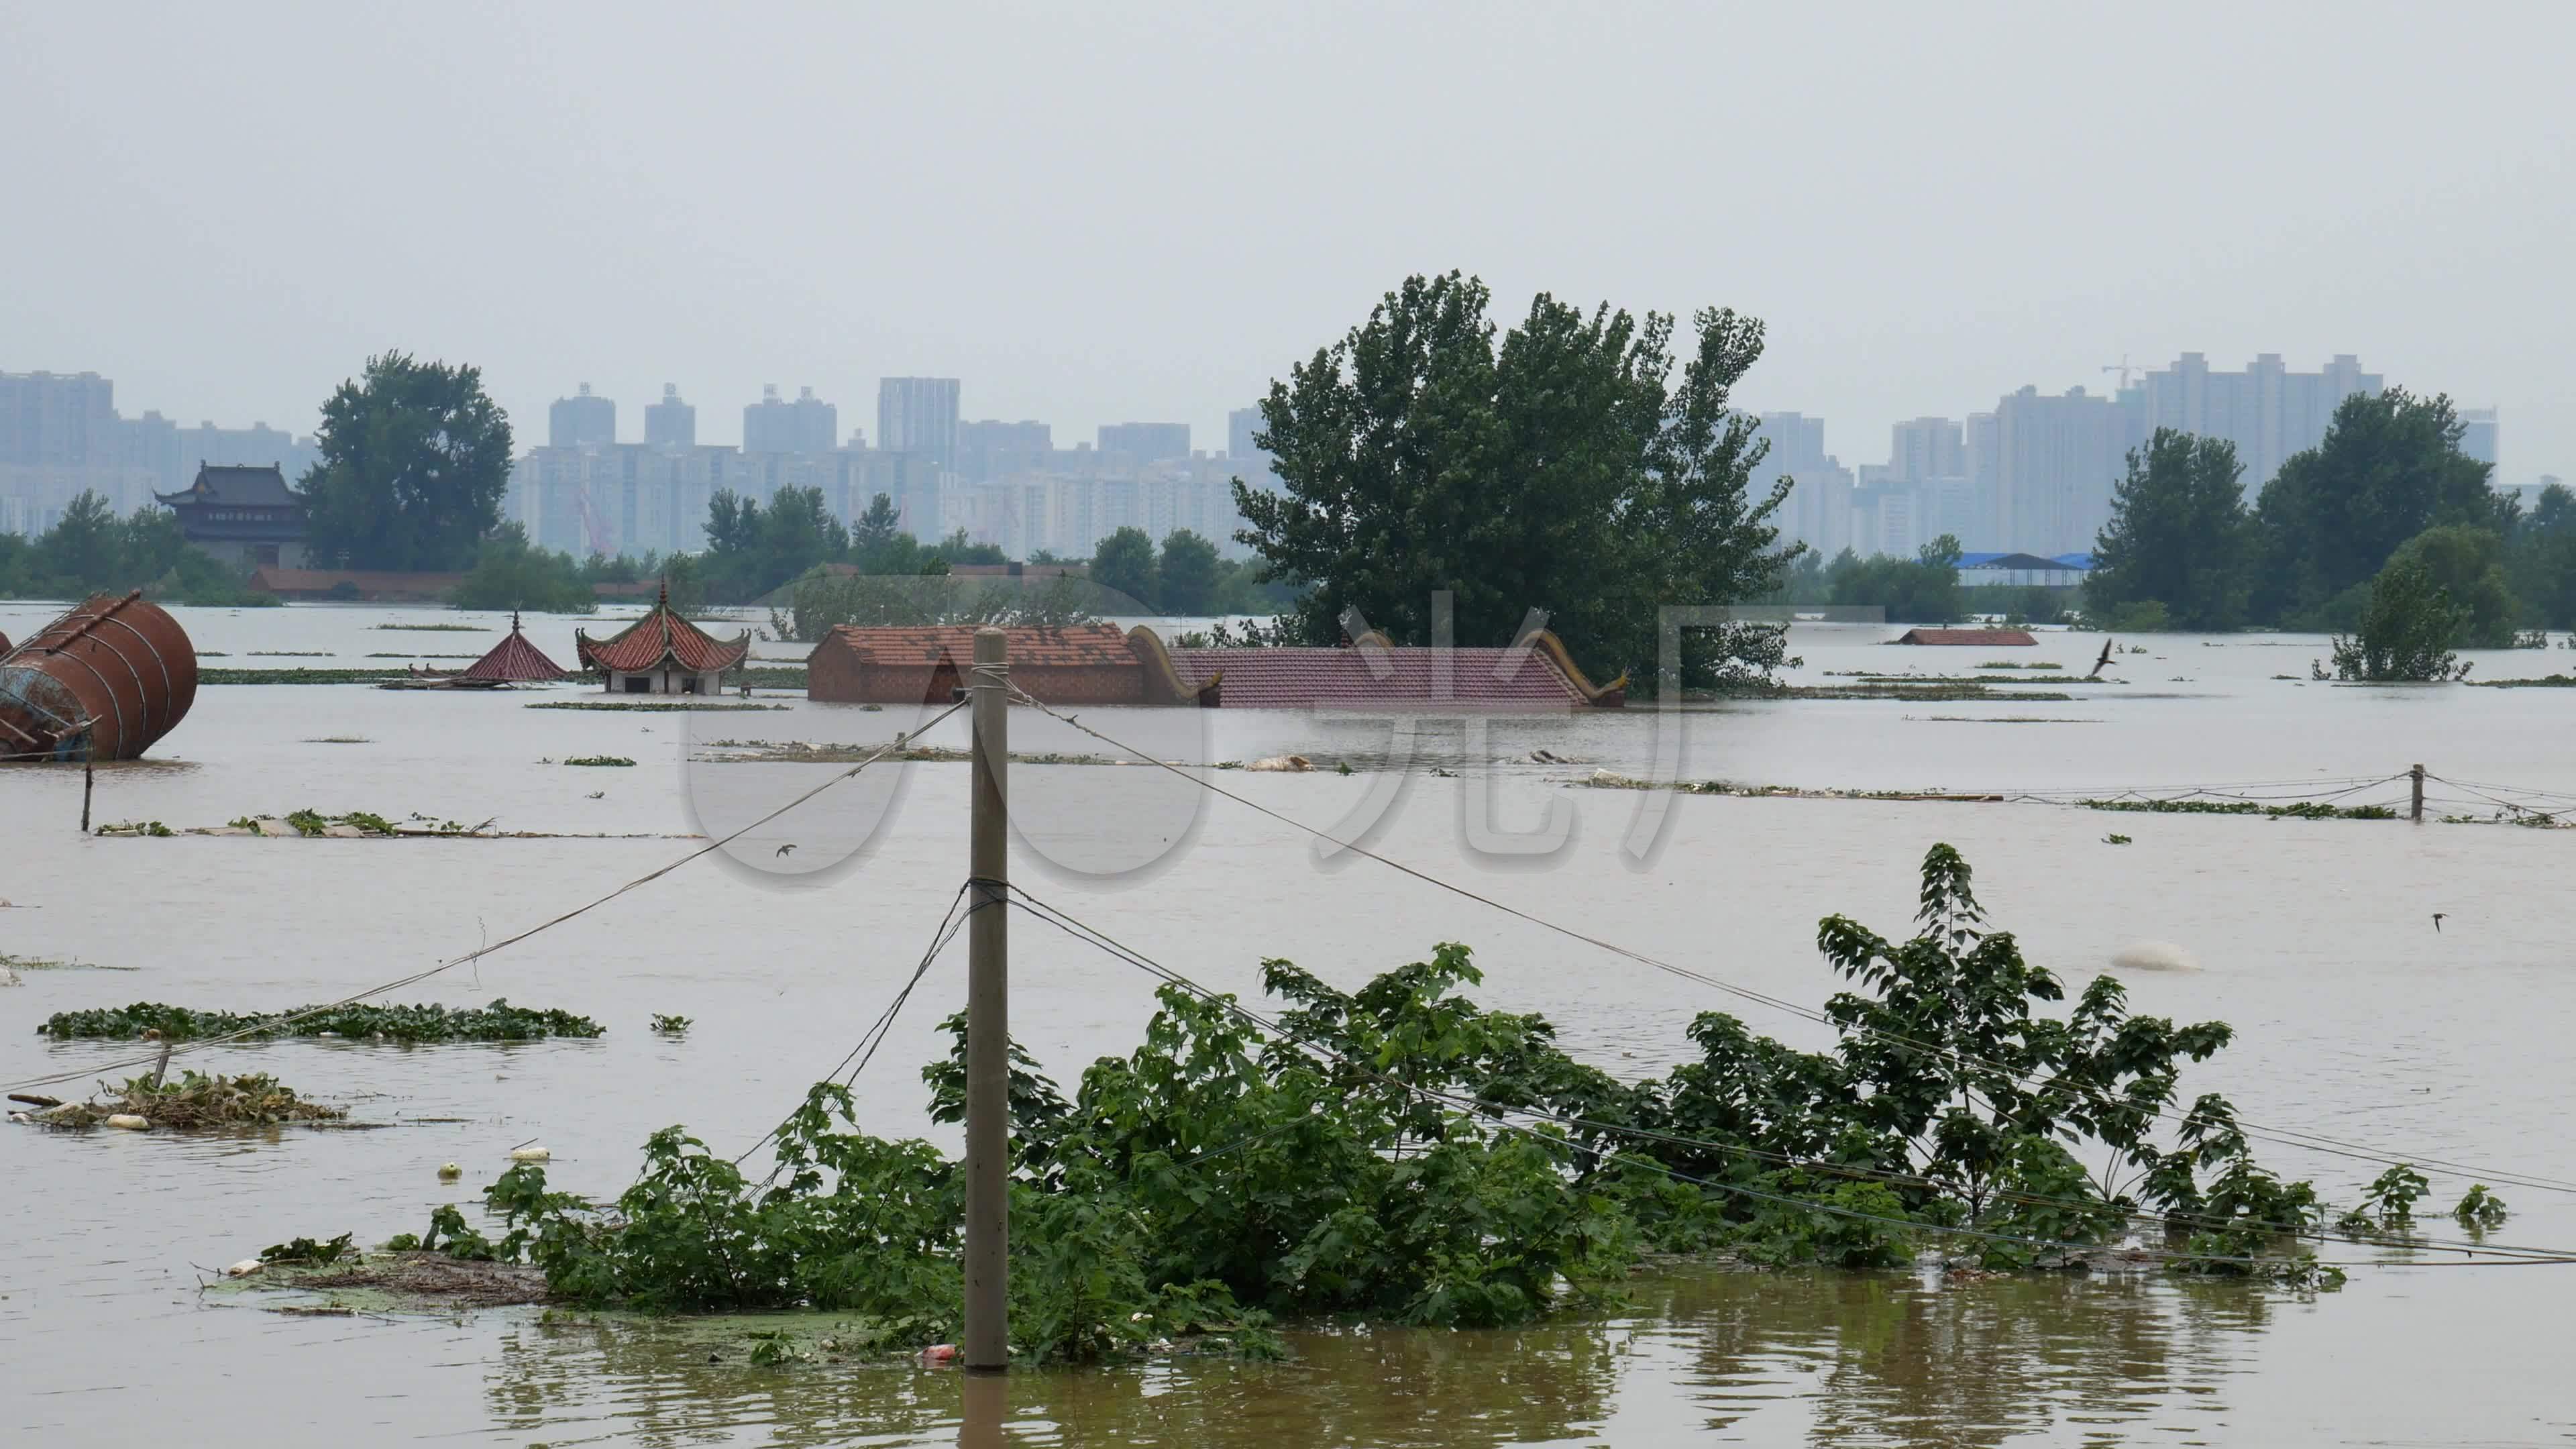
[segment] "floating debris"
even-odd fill
[[[53,1106],[32,1114],[34,1125],[76,1130],[100,1127],[132,1131],[163,1129],[184,1131],[338,1121],[347,1117],[346,1110],[305,1099],[267,1074],[248,1074],[232,1077],[187,1071],[177,1082],[157,1083],[148,1075],[133,1078],[104,1098]]]

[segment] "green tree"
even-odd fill
[[[1247,526],[1235,536],[1262,555],[1262,577],[1303,589],[1283,620],[1291,636],[1313,644],[1337,641],[1349,609],[1400,642],[1429,642],[1435,592],[1451,593],[1459,643],[1506,643],[1535,607],[1590,670],[1650,674],[1659,656],[1659,606],[1739,603],[1775,588],[1787,557],[1768,521],[1788,490],[1785,480],[1758,498],[1749,483],[1763,453],[1753,419],[1730,407],[1730,390],[1761,353],[1762,324],[1721,309],[1698,312],[1676,386],[1672,317],[1596,308],[1589,313],[1540,294],[1519,326],[1497,333],[1482,282],[1456,274],[1410,278],[1341,339],[1275,382],[1261,409],[1280,490],[1233,489]],[[1781,630],[1739,626],[1690,636],[1694,675],[1703,681],[1763,672],[1778,661]]]
[[[2259,538],[2259,567],[2253,601],[2254,616],[2279,623],[2320,607],[2373,578],[2401,544],[2431,526],[2457,524],[2496,528],[2505,521],[2505,509],[2488,484],[2493,466],[2465,456],[2459,446],[2465,431],[2447,397],[2419,398],[2394,387],[2376,397],[2355,395],[2341,402],[2319,447],[2292,456],[2262,491],[2254,512]]]
[[[2450,648],[2467,623],[2467,610],[2453,600],[2422,561],[2408,558],[2392,561],[2370,584],[2368,601],[2355,636],[2333,638],[2334,678],[2356,682],[2432,682],[2456,679],[2466,674],[2467,666],[2458,664]]]
[[[2534,509],[2522,519],[2507,543],[2506,571],[2509,583],[2521,610],[2520,621],[2539,628],[2576,629],[2576,494],[2553,482],[2543,489]]]
[[[507,416],[485,393],[477,367],[417,362],[403,353],[370,357],[362,378],[345,381],[325,403],[318,435],[322,460],[300,480],[308,516],[308,551],[321,563],[358,568],[417,571],[461,570],[471,565],[482,537],[495,528],[511,465],[512,433]]]
[[[1148,612],[1157,612],[1156,558],[1153,541],[1143,530],[1132,526],[1120,528],[1098,544],[1090,569],[1090,580],[1104,589],[1136,601],[1137,606]]]
[[[449,597],[458,608],[486,610],[525,610],[553,613],[590,613],[595,605],[595,594],[582,569],[567,555],[531,546],[520,523],[508,522],[481,541],[474,566]]]
[[[2240,486],[2242,468],[2229,441],[2159,428],[2145,448],[2129,453],[2127,474],[2115,488],[2110,519],[2095,542],[2095,565],[2084,583],[2087,609],[2107,616],[2150,603],[2162,603],[2174,627],[2198,631],[2226,630],[2243,624],[2251,585],[2252,529]]]
[[[1189,529],[1176,529],[1163,540],[1157,575],[1160,608],[1164,613],[1185,616],[1202,616],[1214,611],[1221,572],[1220,561],[1215,545]]]
[[[721,602],[739,603],[755,599],[801,577],[820,563],[840,561],[852,549],[849,531],[826,509],[820,488],[780,488],[765,508],[756,500],[721,489],[710,497],[704,575],[710,596]]]
[[[1913,560],[1879,554],[1863,561],[1846,548],[1826,571],[1830,603],[1840,606],[1882,605],[1891,621],[1913,623],[1947,623],[1963,617],[1964,609],[1958,582],[1958,563],[1963,553],[1956,537],[1946,534],[1922,546]]]
[[[2517,606],[2509,588],[2504,565],[2505,540],[2486,528],[2452,525],[2425,530],[2401,546],[2392,557],[2392,563],[2409,561],[2423,565],[2430,577],[2462,611],[2460,631],[2449,644],[2474,648],[2502,648],[2511,646]]]
[[[851,532],[851,545],[854,553],[864,556],[886,547],[895,539],[902,536],[899,511],[886,492],[875,494],[868,508],[853,525]]]
[[[105,496],[95,491],[84,491],[70,502],[55,525],[38,539],[38,548],[51,575],[69,586],[68,593],[111,588],[126,577],[126,530]]]

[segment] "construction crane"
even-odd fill
[[[575,498],[586,536],[590,554],[594,556],[606,556],[610,551],[606,544],[607,531],[585,484],[576,491]]]
[[[2118,375],[2118,385],[2121,390],[2127,390],[2130,376],[2134,372],[2142,372],[2147,369],[2132,366],[2125,353],[2118,364],[2103,366],[2100,370],[2106,373],[2114,373]]]

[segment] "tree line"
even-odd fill
[[[0,597],[73,599],[95,593],[140,589],[161,602],[219,606],[272,605],[274,597],[248,589],[247,574],[184,542],[175,513],[153,504],[120,518],[104,495],[88,490],[73,500],[53,527],[34,537],[0,533]]]

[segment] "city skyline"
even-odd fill
[[[966,378],[963,417],[1046,420],[1066,439],[1142,415],[1222,438],[1226,414],[1341,335],[1408,274],[1457,268],[1483,277],[1507,320],[1536,292],[1639,310],[1730,306],[1769,325],[1739,403],[1833,418],[1837,450],[1926,411],[1957,415],[2024,386],[2108,388],[2121,357],[2368,356],[2397,384],[2504,412],[2507,482],[2576,474],[2576,367],[2549,320],[2576,312],[2559,252],[2576,227],[2576,117],[2555,99],[2569,17],[2536,7],[2449,27],[2405,18],[2322,27],[2293,11],[2183,15],[1904,12],[1858,28],[1808,12],[1547,14],[1477,25],[1448,12],[1208,13],[1181,24],[1143,13],[806,12],[794,47],[696,46],[697,16],[648,6],[609,13],[548,6],[307,23],[282,12],[175,11],[139,28],[106,11],[58,6],[13,16],[0,62],[0,117],[36,144],[0,156],[0,196],[46,224],[15,233],[0,318],[11,366],[97,371],[165,415],[311,428],[310,408],[385,348],[484,366],[493,396],[526,426],[579,380],[635,406],[672,381],[701,403],[700,437],[724,442],[761,381],[810,386],[864,422],[880,375]],[[1468,77],[1582,78],[1528,109],[1471,103]],[[852,86],[849,55],[975,55],[973,67],[899,67]],[[1833,88],[1870,104],[1819,104],[1802,56],[1831,56]],[[623,84],[564,87],[553,67],[572,56]],[[1026,119],[1065,87],[1079,55],[1086,103]],[[759,201],[757,215],[706,203],[710,188]],[[2153,146],[2120,138],[2158,116]],[[1740,59],[1709,85],[1706,56]]]

